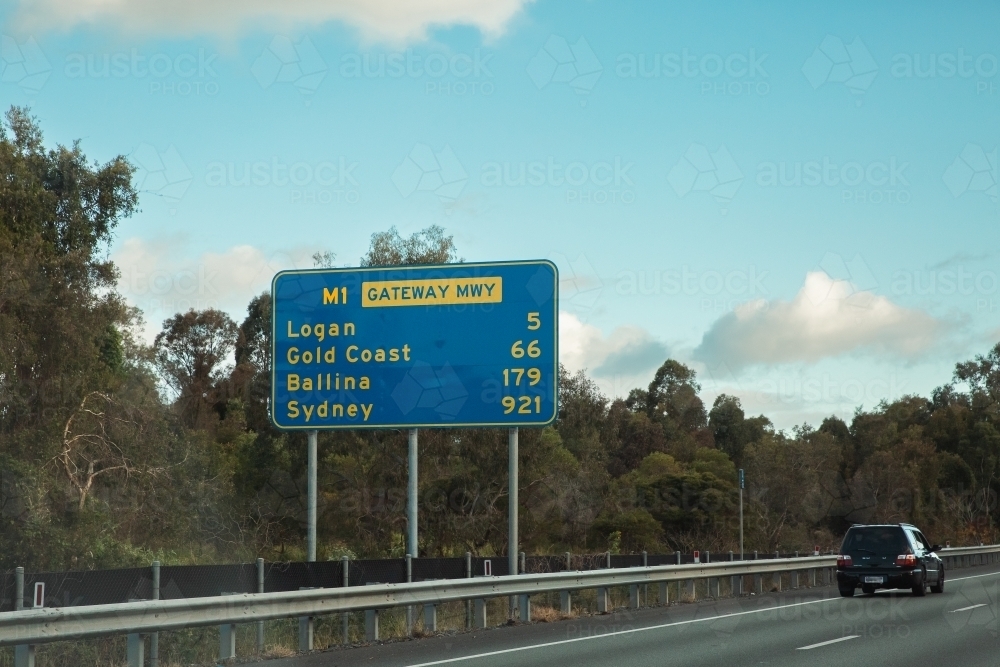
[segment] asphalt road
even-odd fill
[[[415,667],[450,665],[457,667],[524,667],[568,665],[575,667],[635,666],[758,665],[864,666],[869,665],[1000,666],[1000,570],[992,566],[949,571],[945,593],[916,598],[908,591],[886,591],[845,600],[831,587],[630,611],[551,623],[539,623],[349,649],[338,649],[263,663],[267,667],[354,667],[358,666]]]

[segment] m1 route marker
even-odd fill
[[[309,438],[308,560],[315,560],[315,461],[318,430],[386,428],[409,430],[408,551],[418,556],[416,526],[416,429],[424,427],[508,427],[511,464],[509,562],[511,575],[517,572],[517,427],[550,425],[556,418],[558,382],[558,270],[548,260],[420,266],[325,269],[279,272],[272,281],[272,421],[279,430],[307,430]]]

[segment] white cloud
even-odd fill
[[[110,25],[129,33],[188,36],[198,34],[231,36],[244,29],[263,28],[272,31],[341,21],[359,30],[365,38],[395,42],[406,42],[424,38],[429,28],[437,26],[466,25],[472,26],[491,36],[500,35],[510,21],[528,0],[372,0],[226,0],[96,0],[20,0],[14,22],[23,30],[68,29],[84,24]]]
[[[709,364],[725,364],[734,369],[756,364],[772,364],[792,362],[813,362],[855,351],[863,351],[913,358],[936,342],[944,329],[943,323],[922,311],[899,306],[885,297],[859,290],[848,281],[833,279],[824,272],[808,273],[804,285],[791,302],[758,300],[744,304],[717,320],[705,335],[695,354],[696,358]]]
[[[559,313],[560,360],[572,373],[584,369],[603,386],[609,382],[613,385],[608,391],[613,395],[618,395],[633,387],[647,384],[655,371],[668,357],[667,346],[655,339],[644,329],[631,326],[618,327],[606,337],[599,328],[581,321],[576,315],[564,311]]]
[[[142,309],[146,322],[145,336],[149,342],[159,331],[164,319],[193,308],[198,310],[213,308],[228,312],[238,323],[245,315],[246,307],[252,297],[270,289],[272,275],[283,269],[312,267],[311,251],[303,249],[287,253],[281,252],[268,255],[259,249],[248,245],[234,246],[222,252],[206,252],[195,258],[184,257],[184,243],[178,239],[150,241],[130,237],[111,256],[120,270],[119,290],[129,303]]]

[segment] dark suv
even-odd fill
[[[865,594],[872,594],[877,589],[910,588],[915,596],[923,596],[927,586],[934,593],[942,593],[944,589],[945,573],[942,560],[935,552],[942,548],[938,545],[931,546],[918,529],[910,524],[894,524],[890,525],[855,525],[848,530],[837,560],[837,580],[841,596],[852,597],[856,588],[860,587]]]

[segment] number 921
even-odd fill
[[[540,414],[542,401],[541,396],[532,397],[528,396],[512,397],[514,396],[504,396],[501,402],[505,410],[503,414],[510,414],[516,410],[518,414]]]

